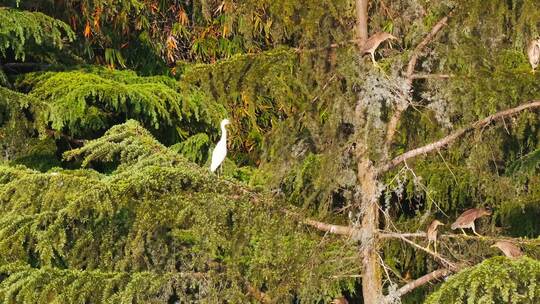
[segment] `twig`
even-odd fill
[[[46,129],[45,132],[48,135],[52,137],[60,137],[65,139],[70,142],[80,146],[84,145],[85,142],[86,144],[86,140],[73,138],[73,137],[63,133],[62,132],[49,129]]]

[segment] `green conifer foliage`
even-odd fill
[[[90,303],[124,303],[139,302],[156,303],[179,297],[182,303],[193,301],[204,303],[229,302],[247,302],[254,299],[247,291],[253,288],[259,289],[278,302],[290,301],[293,296],[307,302],[328,300],[342,289],[353,289],[353,281],[347,276],[358,272],[356,251],[352,243],[330,236],[323,238],[299,226],[294,219],[284,216],[283,205],[263,192],[255,192],[240,184],[218,178],[163,146],[135,121],[131,120],[124,124],[113,127],[101,138],[89,142],[83,147],[66,153],[65,158],[79,158],[84,166],[92,166],[100,162],[115,163],[117,167],[109,176],[90,169],[70,170],[60,169],[42,173],[22,167],[1,166],[0,171],[0,261],[0,298],[5,302],[26,302],[41,303],[86,301]]]
[[[476,303],[480,304],[489,303],[538,303],[540,300],[540,286],[538,283],[540,279],[540,263],[536,260],[526,257],[515,260],[511,260],[505,257],[496,257],[487,260],[473,267],[466,269],[451,277],[435,292],[426,300],[426,304],[443,303],[450,303],[454,304],[463,303]]]
[[[63,48],[66,42],[75,40],[75,34],[67,24],[59,20],[50,17],[44,14],[37,12],[20,11],[13,9],[0,7],[0,55],[5,56],[8,50],[13,51],[15,58],[24,60],[29,48],[33,46],[38,46],[43,47],[47,45],[57,48]]]
[[[209,102],[202,91],[192,87],[181,90],[174,79],[164,76],[141,77],[130,71],[117,71],[100,68],[85,68],[62,72],[27,73],[16,83],[19,88],[29,91],[29,95],[45,105],[39,113],[42,121],[54,130],[61,131],[76,137],[92,137],[113,125],[131,118],[141,121],[145,126],[159,131],[160,139],[166,143],[173,143],[200,132],[213,133],[219,123],[224,111],[222,106]]]

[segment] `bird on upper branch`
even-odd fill
[[[540,39],[534,39],[536,40],[531,40],[527,48],[527,55],[532,68],[533,74],[540,61]]]
[[[335,299],[329,304],[347,304],[349,303],[345,297],[340,297]]]
[[[454,230],[460,228],[465,236],[466,234],[463,228],[471,228],[476,235],[482,236],[475,231],[475,225],[474,221],[479,218],[485,215],[491,215],[492,213],[491,209],[481,208],[473,208],[467,210],[461,214],[451,226],[451,229]]]
[[[433,242],[434,244],[434,248],[435,254],[437,251],[437,232],[438,226],[444,225],[445,224],[437,220],[434,220],[428,227],[427,231],[426,231],[428,242],[427,249],[429,249],[431,243]]]
[[[378,32],[369,37],[368,39],[362,47],[362,54],[370,53],[372,61],[374,65],[377,65],[376,60],[375,62],[374,54],[379,45],[383,42],[388,39],[396,39],[397,41],[397,37],[385,32]]]
[[[489,247],[494,247],[499,249],[508,257],[512,259],[520,258],[523,254],[519,247],[518,247],[514,244],[512,242],[506,241],[497,241],[496,243]]]
[[[220,123],[222,135],[221,133],[221,138],[214,149],[212,153],[212,157],[210,169],[213,172],[217,171],[216,170],[224,160],[226,156],[227,152],[227,131],[225,127],[227,125],[230,123],[228,119],[223,119]]]

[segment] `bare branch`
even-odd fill
[[[272,299],[269,298],[268,295],[261,291],[257,288],[253,287],[251,284],[247,283],[247,289],[250,294],[259,302],[264,304],[273,302]]]
[[[506,237],[479,236],[473,235],[466,235],[459,233],[455,234],[439,234],[438,237],[442,239],[465,239],[482,241],[487,242],[505,241],[509,241],[520,244],[540,245],[540,239],[529,239]],[[427,234],[424,232],[407,233],[391,232],[387,232],[381,231],[379,235],[378,235],[380,239],[391,239],[414,238],[426,238]]]
[[[453,77],[452,75],[448,74],[430,74],[417,73],[410,75],[410,78],[414,80],[415,79],[447,79]]]
[[[379,238],[383,239],[384,238],[400,238],[404,237],[406,238],[419,237],[423,238],[427,237],[427,234],[424,232],[419,232],[415,233],[381,233],[379,234]]]
[[[359,231],[358,229],[355,229],[351,227],[347,226],[329,224],[322,222],[317,221],[313,220],[307,219],[302,221],[304,222],[303,223],[316,228],[319,230],[331,233],[333,234],[344,235],[352,237],[356,235]]]
[[[408,63],[405,75],[409,82],[412,82],[412,76],[419,57],[422,52],[427,45],[432,41],[437,34],[446,24],[449,16],[445,16],[435,24],[431,30],[424,38],[416,47],[412,53],[411,57]]]
[[[434,252],[426,248],[421,246],[410,240],[404,237],[400,237],[398,238],[402,240],[416,248],[417,248],[429,254],[435,258],[436,259],[440,261],[447,267],[451,269],[457,269],[456,264],[449,261],[437,253]]]
[[[494,121],[498,119],[514,115],[520,112],[528,109],[532,109],[540,107],[540,100],[535,100],[517,107],[502,111],[499,112],[477,121],[470,125],[462,128],[437,141],[421,147],[408,151],[396,157],[386,164],[380,167],[378,174],[386,172],[401,163],[416,156],[429,153],[435,150],[444,148],[448,145],[452,143],[457,139],[469,132],[476,129],[484,127],[490,124]]]
[[[443,268],[444,269],[439,269],[425,275],[417,279],[412,281],[398,289],[398,290],[389,296],[389,298],[393,298],[400,297],[410,292],[415,289],[424,285],[432,281],[440,279],[452,273],[453,271],[449,269]]]
[[[405,75],[409,87],[412,85],[414,70],[420,55],[426,46],[433,40],[436,35],[443,27],[447,22],[449,16],[445,16],[438,22],[434,26],[428,34],[424,38],[416,47],[413,51],[408,63]],[[401,104],[398,105],[395,110],[388,123],[386,135],[385,147],[389,147],[393,140],[397,130],[397,126],[403,112],[408,108],[409,104],[405,97]]]

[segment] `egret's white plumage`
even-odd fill
[[[216,172],[215,171],[224,160],[226,156],[227,152],[227,131],[225,127],[226,125],[230,123],[228,119],[225,119],[221,121],[221,138],[214,149],[212,153],[212,159],[210,169],[212,172]]]

